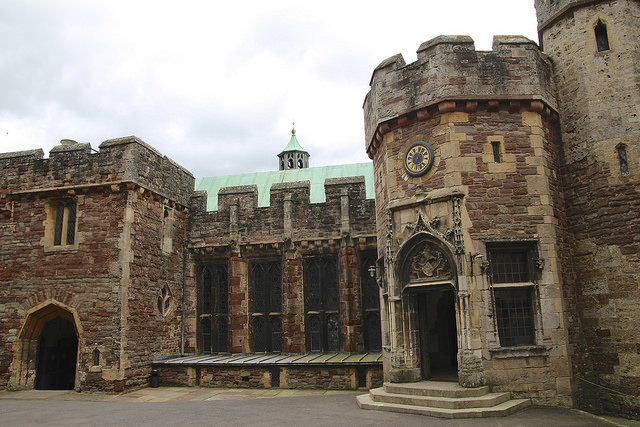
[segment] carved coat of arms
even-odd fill
[[[420,281],[430,281],[442,279],[447,280],[451,279],[451,267],[448,259],[440,250],[433,245],[427,242],[414,254],[409,263],[409,281],[413,282]]]

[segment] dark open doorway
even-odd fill
[[[38,352],[36,378],[35,388],[45,390],[56,390],[73,389],[75,384],[76,362],[78,343],[78,338],[73,323],[59,316],[45,324],[38,338]]]
[[[421,367],[423,378],[428,379],[457,381],[457,334],[455,304],[455,293],[453,287],[449,285],[435,285],[417,294],[419,311],[419,315]]]

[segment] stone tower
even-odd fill
[[[553,62],[564,157],[563,172],[569,235],[572,240],[573,290],[577,309],[580,334],[570,337],[575,344],[574,370],[580,405],[589,409],[631,413],[640,407],[640,293],[640,42],[640,2],[631,0],[600,1],[554,0],[535,0],[541,46]]]
[[[278,154],[279,160],[279,170],[303,169],[309,167],[309,153],[301,147],[297,139],[295,127],[292,128],[290,141],[283,151]]]
[[[422,379],[456,378],[462,387],[490,386],[494,391],[509,391],[515,396],[532,398],[534,404],[573,406],[573,395],[570,354],[567,337],[567,309],[563,266],[558,254],[564,254],[564,203],[560,188],[558,119],[551,63],[534,42],[519,36],[495,36],[492,52],[475,51],[473,39],[466,36],[441,36],[420,45],[415,62],[406,64],[400,54],[389,58],[375,68],[364,104],[366,149],[374,165],[378,254],[377,275],[381,290],[381,308],[385,382],[410,382]]]

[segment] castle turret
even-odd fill
[[[558,253],[564,253],[561,238],[564,232],[562,199],[554,194],[559,186],[557,113],[551,63],[534,42],[519,36],[495,36],[492,51],[475,51],[473,39],[466,36],[441,36],[421,44],[414,62],[407,65],[400,54],[383,61],[374,71],[364,105],[366,149],[374,165],[378,254],[377,272],[381,290],[381,309],[385,381],[394,383],[442,377],[444,372],[464,387],[488,386],[529,398],[539,405],[572,405],[571,359],[567,347],[563,275]],[[503,274],[516,266],[521,275]],[[516,332],[511,326],[517,321],[522,327]],[[536,365],[526,365],[525,357],[535,361]],[[518,312],[518,320],[508,314]]]
[[[640,276],[640,111],[640,2],[633,0],[600,1],[596,0],[536,0],[539,36],[543,49],[553,62],[559,112],[564,162],[562,166],[570,238],[573,242],[572,258],[573,282],[581,335],[573,347],[578,405],[590,410],[611,410],[631,413],[640,406],[640,352],[637,345],[640,340],[640,327],[636,319],[640,318],[638,291]]]
[[[278,154],[279,160],[279,170],[303,169],[309,167],[309,158],[310,156],[308,152],[302,148],[297,139],[295,127],[292,128],[290,141],[283,151]]]

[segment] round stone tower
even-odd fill
[[[589,409],[631,413],[640,406],[640,297],[638,285],[640,280],[640,42],[640,2],[636,0],[535,0],[541,46],[553,63],[564,158],[562,168],[569,236],[572,242],[573,290],[580,322],[578,347],[574,348],[574,371],[580,406]]]
[[[279,160],[279,170],[303,169],[309,167],[309,153],[301,147],[297,139],[295,127],[292,128],[290,141],[283,151],[278,154]]]

